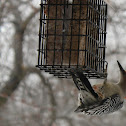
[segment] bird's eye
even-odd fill
[[[102,91],[103,87],[103,85],[101,88]]]

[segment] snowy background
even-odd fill
[[[39,23],[39,6],[40,0],[0,0],[0,126],[65,126],[118,126],[126,126],[126,101],[123,108],[119,111],[112,114],[100,117],[94,116],[92,117],[80,114],[77,114],[73,112],[76,107],[77,95],[77,90],[72,81],[64,79],[58,79],[39,70],[35,68],[37,61],[38,35]],[[126,0],[107,0],[110,4],[108,11],[107,38],[106,60],[107,60],[109,64],[108,71],[108,77],[109,81],[118,82],[119,76],[119,70],[117,66],[117,60],[119,60],[123,67],[126,69],[126,5]],[[89,80],[94,84],[98,82],[102,82],[104,80]]]

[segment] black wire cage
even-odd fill
[[[107,4],[102,0],[41,0],[40,19],[39,39],[38,60],[38,64],[37,66],[40,70],[44,70],[49,73],[60,78],[71,78],[69,71],[72,69],[76,70],[81,71],[89,78],[105,78],[107,74],[106,73],[106,69],[107,63],[105,60],[106,38],[106,34],[107,12]]]

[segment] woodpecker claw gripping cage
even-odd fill
[[[44,70],[49,73],[60,78],[72,78],[69,71],[72,69],[76,70],[81,71],[89,78],[106,78],[106,69],[107,63],[105,60],[106,38],[106,34],[107,12],[107,4],[102,0],[41,0],[40,17],[39,41],[38,58],[38,63],[37,67],[41,70]]]

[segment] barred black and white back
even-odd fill
[[[79,103],[80,103],[75,111],[76,112],[82,112],[88,115],[99,115],[108,114],[118,110],[123,107],[123,101],[121,97],[118,93],[113,93],[113,95],[109,96],[108,97],[104,99],[100,99],[98,94],[94,91],[90,83],[83,73],[81,72],[71,72],[71,74],[73,78],[73,80],[75,84],[79,91]],[[107,83],[102,83],[105,84]]]
[[[85,109],[85,107],[83,111],[83,112],[87,114],[88,115],[99,115],[108,114],[116,111],[123,107],[123,102],[121,100],[120,96],[116,94],[112,96],[105,99],[94,105],[90,106],[87,106],[89,107]]]

